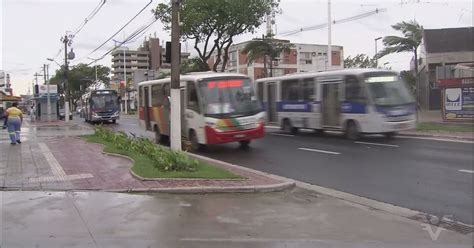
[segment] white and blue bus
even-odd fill
[[[356,139],[362,134],[384,134],[388,137],[395,135],[398,131],[414,129],[416,124],[416,103],[406,85],[397,72],[387,70],[371,69],[345,69],[333,71],[298,73],[275,77],[256,80],[256,92],[266,111],[266,119],[267,123],[279,125],[283,131],[295,134],[300,128],[316,130],[320,132],[327,130],[343,131],[348,139]]]

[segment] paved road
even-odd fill
[[[252,143],[250,150],[242,150],[235,144],[212,146],[199,153],[213,158],[321,186],[338,190],[392,204],[440,216],[449,215],[452,219],[473,225],[473,175],[473,143],[452,142],[420,139],[397,138],[390,141],[377,137],[370,137],[358,142],[348,141],[337,135],[329,134],[321,137],[307,131],[295,136],[283,134],[276,129],[269,129],[265,138]],[[123,130],[141,133],[136,121],[130,117],[123,117],[117,125],[113,125],[116,130]]]

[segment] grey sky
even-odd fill
[[[58,66],[46,59],[57,55],[62,45],[59,40],[62,35],[77,28],[100,1],[96,0],[1,0],[0,9],[1,16],[0,25],[0,68],[11,74],[15,94],[26,93],[33,81],[33,75],[45,63],[51,63],[51,75]],[[472,26],[472,0],[448,1],[435,1],[421,0],[419,4],[415,0],[373,1],[354,0],[352,1],[332,0],[332,18],[336,20],[385,7],[388,11],[359,20],[333,26],[332,44],[344,46],[344,56],[364,53],[372,56],[374,52],[374,37],[399,34],[391,29],[390,25],[400,21],[415,19],[427,29]],[[75,38],[72,46],[76,54],[76,59],[71,63],[90,62],[86,57],[98,58],[114,45],[111,41],[96,53],[88,54],[96,47],[104,41],[140,10],[150,0],[108,0],[103,8],[84,28]],[[277,32],[284,32],[327,22],[327,0],[281,0],[281,7],[284,13],[277,17]],[[305,32],[289,36],[278,36],[293,42],[327,44],[327,28]],[[164,0],[154,0],[151,6],[146,10],[122,32],[115,38],[119,40],[150,20],[152,8]],[[380,65],[386,62],[395,70],[408,69],[411,53],[386,56],[379,61]],[[147,31],[146,35],[155,35],[163,41],[169,39],[169,34],[163,31],[161,23],[157,22]],[[239,36],[235,42],[243,41],[261,35],[264,30],[264,24],[258,33]],[[112,59],[108,56],[97,63],[110,66]],[[192,42],[181,47],[193,53]],[[128,46],[135,48],[142,42],[143,37]],[[63,53],[55,59],[62,64]],[[383,46],[380,41],[379,49]]]

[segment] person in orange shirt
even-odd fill
[[[7,114],[7,127],[11,141],[12,146],[13,145],[17,144],[15,143],[21,144],[20,135],[21,126],[23,119],[23,114],[21,110],[17,107],[18,103],[14,102],[11,107],[6,110]]]

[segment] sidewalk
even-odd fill
[[[26,122],[22,130],[23,141],[22,145],[10,146],[6,132],[0,133],[0,154],[4,154],[0,159],[0,188],[7,190],[96,190],[118,192],[165,192],[188,193],[223,192],[263,192],[283,190],[293,187],[295,183],[291,181],[229,164],[209,162],[222,167],[242,176],[242,180],[173,179],[163,179],[152,181],[143,181],[132,176],[130,172],[132,161],[127,158],[103,154],[101,145],[89,143],[76,137],[77,135],[90,134],[94,131],[85,125],[70,124],[32,123]]]

